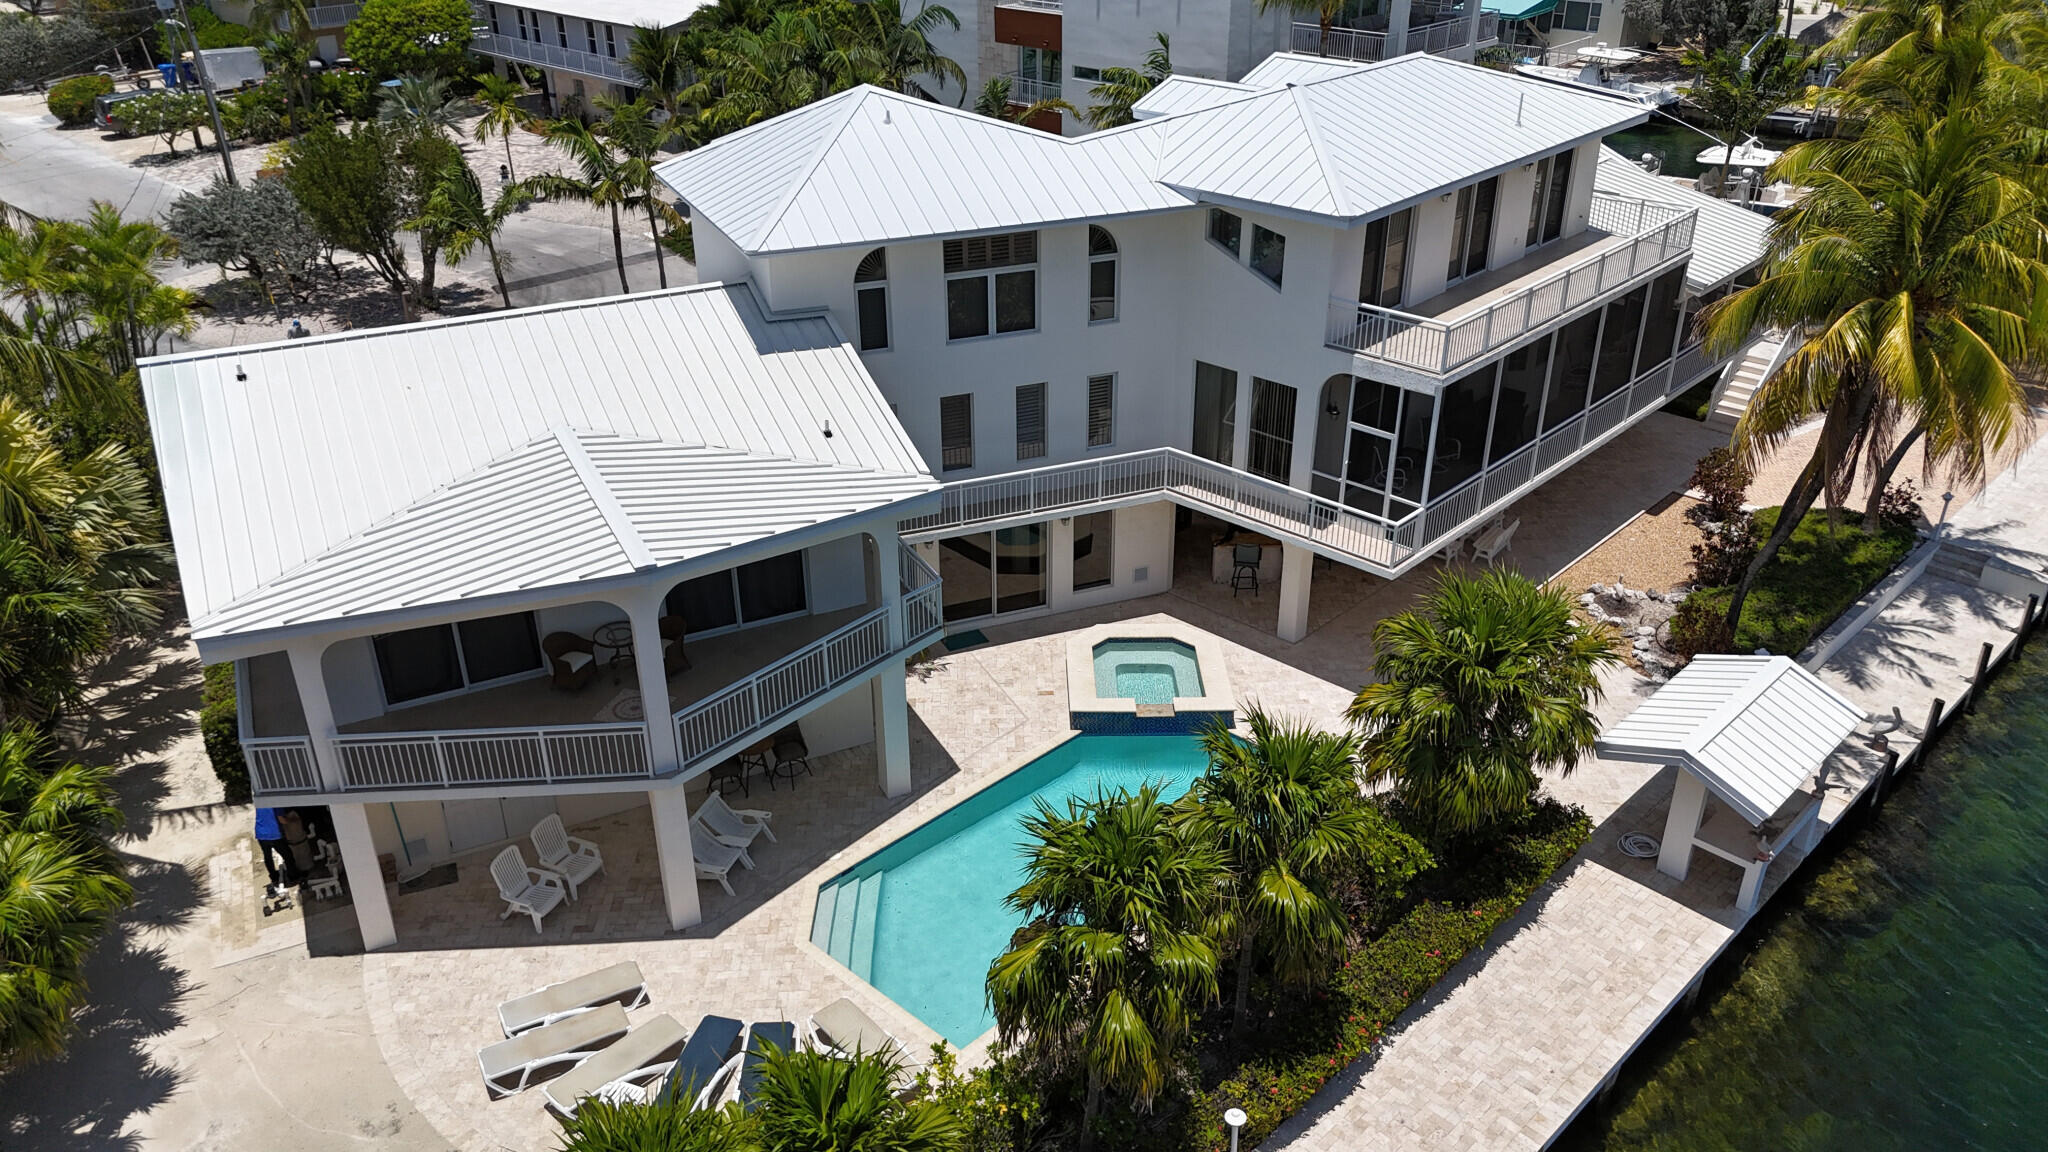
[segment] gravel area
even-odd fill
[[[1691,546],[1701,538],[1698,529],[1684,518],[1686,509],[1700,502],[1678,493],[1671,493],[1641,513],[1554,578],[1553,582],[1576,595],[1585,591],[1593,584],[1623,584],[1631,588],[1669,591],[1691,583]]]

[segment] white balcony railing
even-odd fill
[[[472,48],[479,53],[567,70],[626,84],[638,84],[638,78],[628,71],[619,60],[600,54],[562,46],[557,42],[530,40],[481,30],[473,35]]]
[[[361,3],[345,3],[341,4],[321,5],[307,8],[308,26],[314,29],[338,28],[344,26],[355,18],[361,7]],[[288,31],[288,21],[280,15],[275,24],[279,31]]]
[[[1463,46],[1469,42],[1468,27],[1463,15],[1407,29],[1404,52],[1420,51],[1435,54],[1441,54]]]
[[[1058,12],[1062,11],[1062,0],[1000,0],[998,7],[1021,8],[1042,11]]]
[[[545,728],[470,729],[338,737],[334,742],[345,790],[428,788],[490,784],[538,784],[645,778],[653,775],[644,723],[574,725]]]
[[[1629,238],[1629,242],[1585,257],[1551,276],[1470,315],[1449,322],[1343,299],[1332,299],[1325,343],[1363,356],[1441,377],[1656,269],[1691,248],[1696,211],[1596,193],[1592,206],[1590,226]]]
[[[1060,79],[1047,80],[1017,72],[1007,74],[1010,84],[1008,100],[1013,104],[1028,106],[1046,100],[1061,99],[1062,88]]]
[[[278,738],[244,739],[241,743],[252,789],[258,795],[318,792],[321,783],[310,739],[304,736]]]
[[[1498,41],[1500,20],[1498,14],[1482,10],[1479,16],[1475,43],[1482,46]]]
[[[902,585],[905,649],[919,648],[943,628],[942,587],[937,573],[908,545],[899,543]]]
[[[1378,61],[1385,56],[1386,32],[1333,27],[1330,31],[1326,45],[1319,23],[1293,23],[1290,47],[1294,52],[1319,54],[1341,59],[1363,62]]]
[[[868,613],[731,686],[673,714],[684,771],[714,755],[726,753],[735,742],[754,735],[797,708],[873,669],[892,654],[887,637],[887,606]]]

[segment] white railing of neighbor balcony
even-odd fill
[[[1008,101],[1013,104],[1028,106],[1043,101],[1061,98],[1062,84],[1060,79],[1047,80],[1027,75],[1020,72],[1014,72],[1007,75],[1010,85]]]
[[[611,57],[578,49],[484,31],[474,34],[471,47],[479,53],[559,68],[629,84],[637,84],[637,78],[626,70],[620,61]]]
[[[1375,62],[1385,57],[1386,32],[1334,27],[1330,30],[1326,48],[1319,23],[1297,23],[1292,24],[1290,47],[1293,52],[1326,55],[1333,58],[1362,62]]]
[[[1000,0],[997,6],[1056,12],[1062,11],[1062,0]]]
[[[713,754],[724,752],[736,741],[752,735],[797,708],[867,672],[892,654],[887,639],[887,607],[872,611],[728,687],[673,714],[684,771]]]
[[[345,790],[455,787],[488,784],[548,784],[651,777],[652,765],[644,723],[572,725],[546,728],[467,729],[338,737],[334,742]]]
[[[911,546],[899,542],[905,648],[917,648],[943,628],[942,588],[939,576]]]
[[[257,795],[318,792],[321,784],[310,739],[304,736],[242,739],[241,744],[252,790]]]
[[[1628,243],[1587,257],[1479,311],[1449,322],[1343,299],[1332,299],[1325,343],[1360,355],[1433,375],[1449,375],[1462,366],[1518,340],[1543,325],[1659,267],[1691,249],[1696,211],[1595,193],[1590,226],[1630,239]]]
[[[1476,39],[1475,44],[1484,45],[1498,41],[1500,20],[1497,13],[1482,11],[1479,16]]]
[[[1404,43],[1406,53],[1419,51],[1438,54],[1463,46],[1468,42],[1466,22],[1462,15],[1452,18],[1408,29]]]

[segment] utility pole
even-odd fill
[[[230,186],[238,184],[217,101],[216,92],[186,7],[185,0],[174,0],[179,23],[184,29],[191,44],[195,70],[210,113],[213,128],[216,134],[216,144],[221,157],[227,182]],[[157,0],[158,8],[166,8],[166,0]]]

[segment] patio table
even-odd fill
[[[608,662],[613,673],[615,685],[621,681],[620,664],[634,660],[634,649],[632,628],[629,621],[615,621],[599,626],[592,634],[591,642],[594,647],[609,649],[612,653]]]

